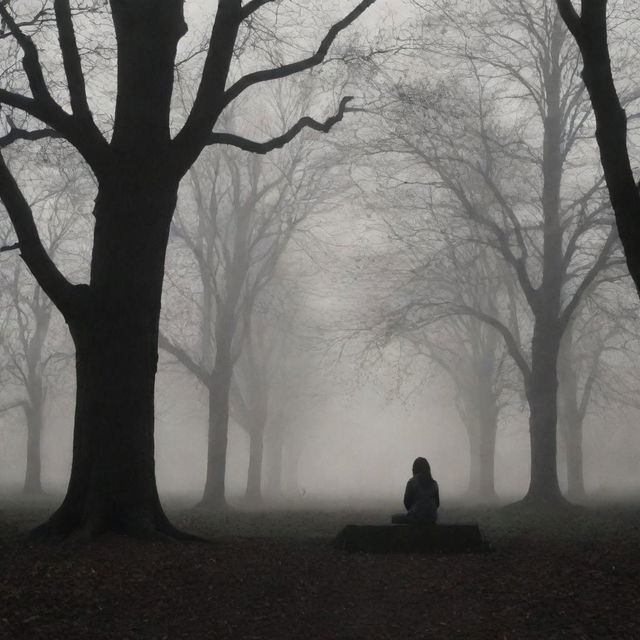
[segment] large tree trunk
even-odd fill
[[[165,259],[170,223],[176,205],[180,170],[172,165],[170,115],[177,42],[185,32],[182,0],[167,0],[163,2],[111,3],[118,50],[117,93],[113,133],[109,147],[92,166],[98,180],[90,285],[78,288],[73,304],[64,311],[76,348],[77,391],[71,476],[65,500],[53,517],[38,530],[42,533],[67,533],[78,529],[90,535],[110,528],[141,536],[179,535],[164,515],[157,492],[154,464],[154,390],[157,365],[158,330]]]
[[[41,494],[43,491],[41,481],[41,438],[43,422],[42,417],[42,403],[37,401],[28,406],[25,410],[27,429],[27,450],[24,488],[24,492],[30,494]]]
[[[164,515],[157,492],[154,465],[154,391],[157,360],[158,327],[165,255],[170,219],[176,203],[177,184],[140,175],[130,181],[127,173],[107,187],[101,185],[96,205],[96,219],[90,286],[86,288],[84,299],[68,320],[76,350],[77,392],[71,477],[64,502],[48,522],[39,529],[42,533],[64,534],[80,528],[89,535],[113,528],[139,536],[179,535]]]

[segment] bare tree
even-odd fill
[[[566,450],[567,476],[567,491],[569,498],[578,501],[584,500],[586,496],[583,462],[583,429],[587,415],[596,415],[603,423],[607,423],[607,413],[613,405],[638,407],[634,387],[634,377],[620,361],[635,362],[638,346],[635,330],[635,317],[637,313],[637,303],[629,304],[631,280],[620,278],[601,286],[588,295],[586,303],[572,319],[563,337],[558,363],[559,381],[559,426]]]
[[[285,448],[295,440],[292,424],[303,406],[307,409],[314,403],[314,381],[311,376],[313,357],[305,348],[305,341],[301,333],[300,319],[305,301],[305,295],[298,278],[292,282],[286,281],[281,270],[279,279],[271,283],[260,300],[240,357],[234,370],[231,401],[233,419],[249,434],[250,444],[248,474],[245,498],[252,505],[261,504],[265,490],[275,499],[282,495],[283,468]]]
[[[76,348],[77,397],[71,478],[64,502],[40,532],[44,534],[64,534],[79,529],[90,534],[114,528],[144,536],[179,535],[165,517],[158,496],[154,471],[154,384],[157,361],[158,327],[166,248],[180,181],[207,145],[226,144],[262,154],[286,144],[305,128],[327,131],[344,116],[349,98],[342,99],[337,113],[323,122],[303,116],[282,134],[260,143],[236,134],[214,130],[222,111],[237,99],[247,100],[248,92],[266,82],[302,72],[321,63],[338,35],[355,21],[375,0],[363,0],[353,5],[343,18],[332,24],[308,54],[273,65],[258,60],[258,69],[235,78],[230,73],[238,40],[254,18],[269,10],[269,0],[220,0],[212,24],[195,99],[182,125],[172,131],[172,96],[178,43],[187,32],[182,0],[149,1],[133,3],[113,0],[101,10],[118,52],[110,60],[117,73],[117,90],[112,121],[101,122],[94,117],[100,89],[83,70],[84,49],[77,44],[76,27],[81,20],[69,0],[55,0],[47,22],[37,20],[26,5],[0,3],[3,54],[13,70],[11,54],[19,50],[22,60],[20,83],[3,79],[0,104],[26,116],[24,127],[13,117],[3,143],[50,134],[61,137],[75,148],[96,177],[95,224],[89,284],[73,284],[58,268],[41,241],[31,206],[4,159],[0,160],[0,197],[13,224],[22,258],[42,288],[66,319]],[[41,49],[55,40],[60,44],[55,54],[62,63],[64,79],[54,75],[59,66],[42,64]],[[40,38],[40,32],[51,27],[54,37]]]
[[[282,397],[278,397],[283,371],[276,366],[276,361],[283,362],[278,357],[283,355],[283,342],[288,336],[283,332],[275,333],[262,312],[252,323],[251,330],[245,341],[242,354],[235,369],[231,398],[232,413],[238,424],[242,426],[249,436],[249,459],[245,499],[251,504],[260,504],[263,498],[262,485],[264,461],[265,435],[269,421],[281,421],[285,412],[286,403]]]
[[[209,430],[207,476],[201,506],[217,508],[225,505],[225,478],[228,437],[230,391],[234,367],[251,333],[256,303],[274,277],[278,264],[292,237],[322,204],[327,205],[335,190],[327,155],[315,141],[303,135],[285,149],[266,158],[230,151],[215,155],[206,155],[191,170],[173,226],[175,237],[186,245],[195,259],[202,295],[200,303],[200,338],[197,345],[162,334],[160,346],[192,372],[205,387],[209,397]],[[190,200],[198,226],[189,223],[186,212]],[[281,117],[287,110],[279,95],[276,106]],[[260,401],[256,398],[245,401],[250,404]]]
[[[494,316],[510,307],[512,311],[510,326],[514,337],[518,331],[514,308],[517,303],[509,297],[516,294],[511,277],[485,248],[466,244],[458,247],[452,238],[448,237],[442,250],[433,254],[428,267],[419,270],[402,292],[406,302],[387,315],[387,330],[409,338],[417,354],[426,357],[446,373],[454,384],[456,407],[469,438],[469,476],[468,497],[474,500],[495,501],[495,447],[501,412],[513,399],[514,375],[507,351],[499,332],[472,314],[451,312],[452,307],[472,308]],[[416,313],[416,305],[422,309]]]
[[[597,176],[587,183],[583,177],[589,162],[582,139],[588,135],[589,114],[578,78],[573,50],[553,3],[543,0],[525,0],[507,5],[492,3],[476,17],[449,12],[445,17],[456,36],[471,31],[478,39],[470,38],[462,51],[453,39],[448,53],[458,66],[464,63],[470,74],[455,87],[405,81],[396,85],[398,107],[387,116],[391,132],[382,148],[406,159],[405,183],[419,182],[439,205],[441,192],[455,200],[457,209],[473,227],[476,240],[491,248],[511,269],[531,318],[532,328],[528,342],[514,335],[506,317],[465,305],[453,305],[446,313],[469,313],[498,330],[521,373],[530,410],[531,480],[525,501],[550,504],[563,502],[558,482],[556,456],[557,394],[557,358],[563,333],[586,292],[611,263],[616,237],[608,219],[606,203],[599,197],[601,181]],[[521,120],[512,111],[518,108]]]

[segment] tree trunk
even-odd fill
[[[530,413],[531,475],[529,488],[524,501],[535,505],[559,505],[565,502],[560,490],[557,469],[557,394],[558,390],[557,363],[559,347],[559,339],[551,326],[536,318],[532,343],[532,358],[531,377],[527,391]]]
[[[235,359],[232,354],[232,345],[239,319],[237,308],[248,269],[247,262],[247,234],[245,230],[249,222],[249,217],[236,212],[238,228],[234,240],[232,264],[228,266],[226,286],[226,296],[223,303],[217,303],[215,323],[215,336],[216,352],[209,390],[209,434],[206,481],[203,496],[198,506],[210,509],[223,509],[228,507],[225,496],[226,459],[228,443],[230,392]]]
[[[225,496],[225,484],[229,423],[229,404],[232,367],[224,345],[217,343],[216,359],[209,386],[209,427],[206,480],[202,498],[197,507],[209,509],[224,509],[228,507]]]
[[[619,235],[623,247],[628,268],[637,290],[640,294],[640,226],[638,222],[640,211],[640,196],[627,145],[627,116],[620,102],[614,81],[607,39],[608,35],[607,22],[608,5],[605,1],[581,3],[581,11],[579,16],[572,3],[567,0],[556,0],[561,13],[581,49],[584,65],[582,77],[589,94],[596,121],[596,136],[601,160]]]
[[[154,464],[154,392],[157,363],[158,333],[165,257],[171,218],[175,209],[181,171],[171,154],[170,116],[177,44],[186,31],[182,0],[166,0],[162,2],[110,3],[118,48],[117,91],[113,132],[108,149],[95,150],[93,169],[98,181],[90,285],[77,287],[73,302],[63,310],[75,344],[77,385],[72,466],[66,498],[51,519],[36,531],[45,534],[65,534],[77,529],[88,536],[110,528],[145,537],[181,535],[170,525],[161,507],[157,491]]]
[[[43,421],[42,420],[42,406],[39,401],[25,409],[26,420],[27,424],[27,448],[25,478],[23,492],[30,494],[42,494],[43,492],[41,481],[41,438]]]
[[[262,478],[263,464],[264,442],[264,424],[259,425],[255,424],[251,430],[250,435],[250,451],[245,499],[251,504],[258,505],[262,503]]]
[[[283,471],[284,449],[283,429],[280,425],[276,425],[272,422],[272,426],[268,431],[266,440],[268,452],[268,466],[266,476],[266,482],[265,491],[271,498],[281,498],[283,493],[282,480]]]
[[[567,482],[568,480],[567,492],[569,499],[579,502],[585,499],[586,493],[584,484],[583,447],[583,434],[582,423],[579,419],[568,421],[565,425],[565,437],[567,452]]]
[[[306,492],[305,487],[300,487],[299,476],[299,462],[303,448],[302,444],[297,439],[289,438],[285,445],[285,454],[284,458],[285,462],[283,470],[283,480],[285,492],[298,497],[303,496]]]
[[[43,417],[45,393],[43,377],[43,349],[50,323],[52,307],[48,305],[34,305],[35,330],[30,339],[25,345],[26,365],[26,387],[28,398],[28,402],[24,407],[27,429],[27,448],[24,493],[39,494],[43,493],[41,482],[41,440],[43,428]],[[39,286],[35,291],[34,300],[42,295]]]
[[[169,523],[161,507],[156,485],[154,463],[154,392],[157,363],[158,328],[165,255],[170,219],[176,202],[177,184],[145,174],[140,171],[132,180],[127,172],[107,187],[102,183],[96,203],[96,220],[90,286],[84,288],[82,300],[67,319],[76,349],[77,390],[71,475],[66,496],[60,508],[37,532],[45,534],[66,534],[78,529],[89,536],[111,528],[142,537],[162,535],[181,536]]]
[[[572,325],[569,325],[562,342],[558,370],[560,383],[559,404],[561,417],[562,433],[566,446],[567,478],[568,483],[567,494],[571,500],[582,501],[585,497],[583,470],[583,451],[582,447],[583,421],[578,401],[578,382],[575,370],[571,363]],[[584,389],[584,393],[589,393],[588,389]]]
[[[468,429],[470,446],[470,469],[468,497],[475,501],[492,502],[497,499],[495,491],[495,449],[497,429],[497,419],[492,419],[489,411],[482,411],[478,418],[474,429]]]
[[[561,200],[561,184],[563,172],[563,146],[562,73],[561,56],[565,35],[560,17],[556,15],[554,19],[548,66],[544,75],[546,98],[546,112],[544,124],[542,175],[543,240],[542,281],[537,290],[537,300],[533,309],[535,318],[531,352],[531,370],[527,393],[530,408],[531,482],[524,502],[540,505],[558,505],[566,503],[560,491],[557,469],[557,398],[558,384],[557,367],[561,336],[560,319],[563,268],[563,231],[560,214]]]

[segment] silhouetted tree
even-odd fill
[[[628,268],[636,286],[640,292],[640,194],[630,161],[627,143],[627,115],[615,85],[609,51],[607,27],[607,0],[581,0],[579,14],[571,0],[556,0],[561,15],[579,47],[584,65],[582,77],[587,88],[596,119],[596,138],[600,152],[600,157],[609,193],[619,235],[624,251]]]
[[[97,187],[90,283],[74,284],[59,270],[40,240],[32,209],[3,157],[0,161],[0,197],[12,221],[23,260],[67,322],[76,348],[77,395],[71,477],[64,502],[39,532],[60,535],[79,529],[90,534],[113,528],[144,536],[180,535],[166,518],[159,501],[154,472],[154,386],[157,363],[158,327],[166,248],[180,181],[207,145],[226,144],[261,154],[286,144],[307,126],[326,132],[344,116],[349,98],[342,99],[338,113],[322,123],[305,116],[280,136],[262,143],[231,133],[213,131],[222,111],[256,85],[310,69],[323,61],[338,34],[355,21],[375,0],[362,0],[326,32],[316,50],[298,60],[250,72],[233,80],[230,71],[240,32],[272,3],[268,0],[219,0],[195,98],[177,133],[172,130],[172,98],[178,41],[187,33],[183,0],[111,1],[107,7],[98,6],[111,21],[117,49],[117,89],[113,119],[102,124],[94,118],[92,89],[98,92],[103,88],[87,82],[83,65],[84,49],[78,44],[73,21],[80,20],[68,0],[54,0],[52,13],[32,27],[32,17],[15,12],[29,10],[22,5],[0,3],[5,57],[20,49],[23,73],[19,81],[7,83],[3,75],[0,105],[27,116],[23,126],[11,117],[4,142],[47,135],[62,137],[76,148],[95,176]],[[37,39],[50,23],[55,25],[65,82],[49,73],[59,65],[42,63],[40,49],[55,39]]]
[[[231,408],[234,419],[248,433],[250,445],[245,499],[251,504],[261,504],[265,489],[276,498],[281,496],[281,487],[284,447],[291,434],[287,433],[292,417],[302,404],[311,405],[313,392],[309,372],[312,355],[304,350],[299,333],[301,327],[296,327],[305,298],[299,285],[280,280],[266,289],[254,313],[249,332],[244,342],[242,353],[234,369],[231,399]],[[271,483],[266,482],[270,475]]]
[[[202,292],[200,304],[200,339],[195,346],[187,340],[162,334],[160,344],[163,349],[177,358],[206,388],[209,398],[209,434],[206,482],[200,506],[221,507],[225,502],[225,477],[228,439],[230,390],[234,367],[251,333],[255,304],[273,279],[278,263],[294,234],[332,193],[328,183],[331,175],[325,156],[308,136],[302,136],[286,148],[265,158],[231,150],[216,155],[206,154],[190,171],[173,227],[174,236],[186,246],[195,258],[198,282]],[[182,210],[193,200],[197,226],[189,223],[187,214]],[[248,434],[254,431],[255,415],[240,423],[245,426],[253,425]],[[289,110],[280,102],[276,106],[281,118]],[[259,400],[246,398],[250,406]],[[251,442],[255,451],[256,439]]]
[[[276,370],[272,372],[274,352],[281,348],[275,335],[267,329],[265,318],[256,318],[252,323],[251,330],[245,341],[242,354],[235,368],[231,400],[232,414],[239,425],[243,427],[249,437],[249,458],[245,499],[252,504],[261,504],[263,496],[262,484],[265,444],[265,433],[270,419],[280,419],[284,412],[284,406],[273,393],[278,383]]]
[[[586,497],[584,474],[583,432],[586,415],[596,415],[599,422],[607,425],[609,421],[608,413],[613,406],[638,407],[635,378],[621,360],[631,363],[637,359],[638,340],[635,330],[635,320],[637,313],[637,301],[629,303],[632,281],[627,278],[613,276],[612,282],[599,286],[588,297],[586,303],[572,319],[563,337],[558,361],[559,385],[559,425],[566,452],[567,476],[567,493],[569,498],[579,501]]]

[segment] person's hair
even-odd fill
[[[430,465],[426,458],[422,457],[418,457],[413,461],[412,471],[413,475],[420,474],[426,474],[431,481],[433,479],[431,473]]]

